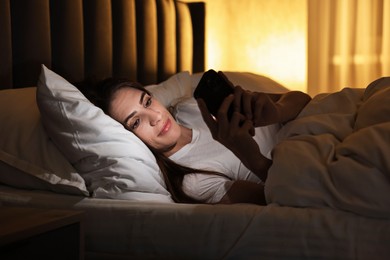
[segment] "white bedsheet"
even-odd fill
[[[273,162],[266,184],[266,195],[268,202],[276,203],[280,205],[307,207],[328,207],[353,212],[360,215],[390,219],[390,78],[382,78],[373,82],[365,89],[345,89],[336,93],[318,96],[313,99],[296,119],[288,123],[279,134],[280,142],[273,151]]]
[[[85,211],[85,235],[86,259],[227,259],[300,259],[304,258],[315,259],[371,259],[372,255],[377,259],[387,259],[390,255],[390,220],[367,218],[344,212],[327,209],[304,209],[271,205],[265,207],[247,204],[231,205],[193,205],[132,202],[121,200],[89,198],[45,192],[21,190],[0,186],[0,206],[28,206],[48,208],[61,208]]]

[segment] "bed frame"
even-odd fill
[[[87,78],[102,78],[112,76],[125,77],[146,84],[158,83],[179,71],[200,72],[204,70],[204,46],[205,4],[201,2],[193,3],[185,3],[177,1],[135,0],[3,0],[0,3],[0,88],[16,88],[36,85],[40,69],[40,64],[44,64],[72,82],[80,82]]]

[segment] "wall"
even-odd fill
[[[246,71],[266,75],[276,80],[290,88],[306,91],[307,57],[307,0],[204,0],[206,4],[206,67],[218,70],[233,71]]]

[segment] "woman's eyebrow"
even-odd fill
[[[141,105],[143,104],[143,100],[145,96],[147,93],[146,92],[142,92],[139,102],[140,106]]]
[[[126,117],[123,123],[125,125],[127,125],[127,122],[138,112],[135,110]],[[142,92],[141,96],[140,97],[139,104],[142,105],[143,103],[144,98],[147,93],[146,92]]]

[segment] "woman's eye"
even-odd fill
[[[149,107],[152,103],[152,97],[148,97],[144,105],[145,108]]]
[[[138,128],[138,127],[140,124],[140,119],[135,119],[130,125],[130,130],[133,131],[137,128]]]

